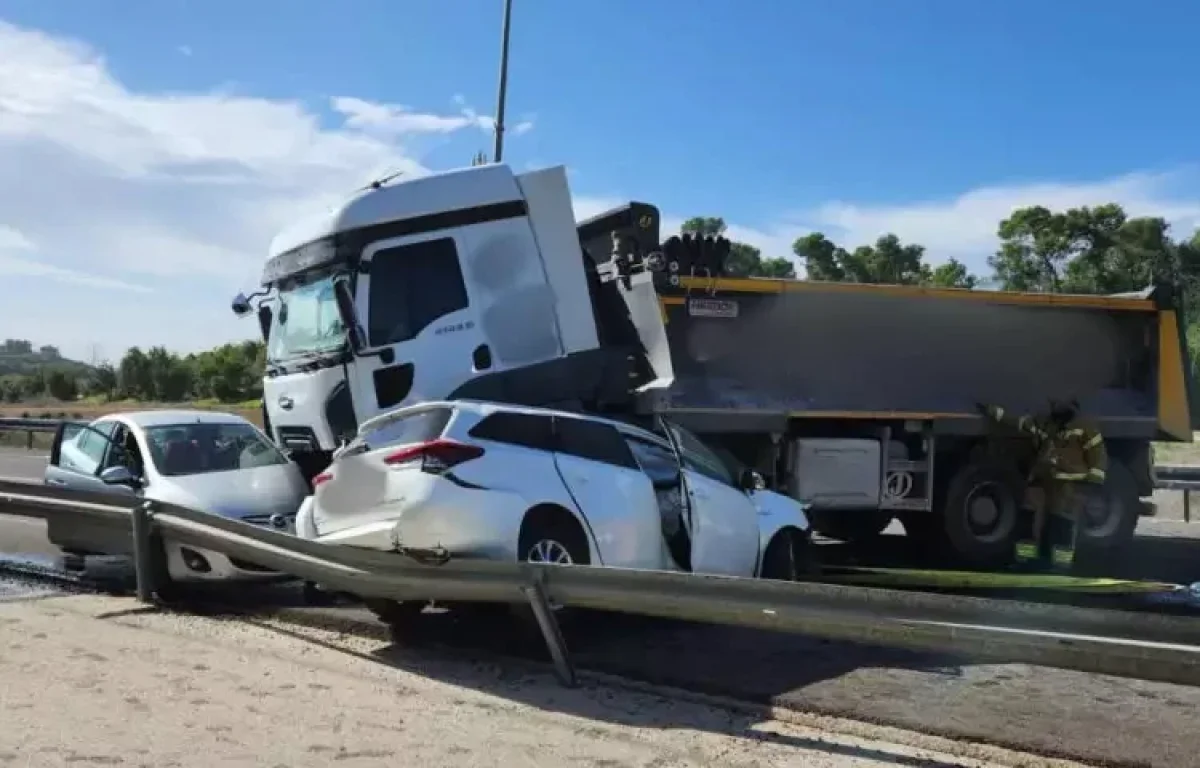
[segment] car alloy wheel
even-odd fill
[[[554,539],[541,539],[536,542],[527,553],[526,560],[532,562],[566,565],[574,564],[574,561],[567,547]]]

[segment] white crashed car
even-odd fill
[[[313,480],[314,495],[299,508],[295,533],[307,539],[386,551],[443,550],[453,555],[568,564],[585,564],[793,580],[807,568],[809,525],[802,503],[764,489],[757,473],[731,467],[691,433],[663,421],[657,433],[625,423],[573,413],[476,401],[429,402],[384,414],[363,424],[354,440],[336,454],[331,465]]]
[[[140,497],[181,505],[254,524],[292,531],[296,512],[309,489],[301,473],[255,425],[237,415],[198,410],[166,410],[111,414],[86,424],[69,423],[59,427],[44,476],[44,484],[81,490]],[[188,582],[277,579],[282,575],[223,554],[168,541],[164,542],[167,573],[173,581]],[[62,550],[79,555],[106,554],[105,529],[90,531],[77,525],[56,525],[52,518],[48,524],[49,539]]]

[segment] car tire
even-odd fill
[[[780,530],[772,538],[764,552],[760,578],[771,580],[790,581],[800,581],[819,572],[816,557],[816,548],[812,543],[810,534],[792,526]]]
[[[590,550],[585,532],[573,515],[563,508],[549,505],[532,508],[525,516],[518,538],[518,556],[522,562],[545,562],[568,565],[590,565]]]
[[[555,505],[542,505],[531,509],[525,515],[518,538],[518,559],[524,562],[551,562],[561,565],[590,565],[590,550],[587,537],[581,525],[570,511]],[[509,606],[511,616],[516,619],[518,628],[530,642],[542,644],[541,628],[531,605],[527,603],[513,603]],[[577,619],[576,612],[564,610],[562,606],[551,605],[560,627]]]
[[[937,510],[951,554],[960,564],[975,568],[993,568],[1006,566],[1011,562],[1022,522],[1025,480],[1014,464],[991,456],[984,455],[969,461],[957,470],[948,483]]]
[[[169,569],[165,543],[161,535],[151,534],[150,541],[151,578],[154,596],[157,602],[165,606],[177,605],[186,601],[188,596],[187,591],[183,585],[172,578]]]

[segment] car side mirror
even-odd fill
[[[123,466],[115,466],[105,469],[100,473],[99,478],[105,485],[119,485],[134,488],[140,487],[141,483],[140,479],[127,467]]]
[[[754,470],[746,468],[740,472],[738,480],[739,487],[747,493],[765,489],[766,487],[765,481],[761,474]]]
[[[365,342],[358,324],[354,298],[348,281],[344,279],[338,279],[333,284],[336,304],[340,319],[343,325],[347,330],[347,337],[352,350],[356,353],[360,352],[365,346]]]

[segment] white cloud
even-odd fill
[[[459,115],[438,115],[418,113],[403,105],[374,103],[351,97],[338,97],[331,100],[331,108],[346,117],[346,127],[387,136],[406,134],[446,134],[472,127],[489,134],[494,131],[495,120],[492,116],[482,115],[462,102],[461,96],[456,96],[454,100],[459,107]],[[533,119],[526,119],[505,128],[508,135],[523,135],[534,128]]]
[[[99,54],[84,44],[0,22],[0,180],[0,279],[5,281],[4,333],[78,352],[101,342],[114,354],[127,345],[163,344],[180,349],[195,349],[256,332],[251,323],[238,323],[227,309],[227,298],[256,282],[271,236],[306,210],[325,205],[388,171],[420,176],[428,171],[410,145],[414,135],[490,127],[490,118],[476,114],[463,100],[450,115],[429,114],[354,98],[333,99],[340,123],[324,125],[318,106],[224,92],[156,93],[133,91],[115,78]]]
[[[187,57],[191,57],[193,54],[193,50],[190,46],[186,45],[177,46],[176,51],[181,55]]]

